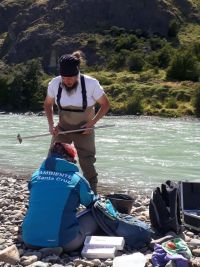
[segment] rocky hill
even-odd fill
[[[100,59],[96,50],[92,44],[91,37],[94,34],[100,35],[114,26],[129,31],[135,32],[139,30],[145,33],[151,34],[155,33],[167,37],[171,21],[175,20],[182,24],[185,23],[200,23],[200,0],[100,0],[26,0],[4,0],[0,2],[0,57],[7,63],[18,63],[30,59],[40,57],[46,70],[55,68],[58,57],[63,53],[70,52],[76,49],[81,49],[89,55],[88,60],[89,64]]]

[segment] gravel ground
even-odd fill
[[[21,226],[27,207],[29,193],[27,187],[27,177],[21,177],[18,175],[6,174],[2,172],[0,174],[0,267],[18,266],[41,267],[60,267],[64,266],[68,267],[76,266],[80,267],[89,266],[113,266],[113,259],[96,259],[92,260],[84,259],[81,257],[80,253],[76,252],[70,255],[62,252],[62,248],[46,248],[38,250],[33,250],[25,248],[21,236]],[[193,255],[192,259],[190,261],[190,266],[200,267],[200,233],[195,233],[189,230],[183,228],[183,232],[181,236],[186,242],[191,250]],[[149,202],[149,197],[141,194],[136,196],[135,192],[135,201],[132,208],[131,214],[144,221],[149,222],[148,206]],[[154,244],[159,243],[171,239],[176,236],[173,232],[169,232],[164,236],[160,237],[156,236],[153,237],[149,245],[138,250],[140,252],[144,254],[147,260],[146,266],[148,267],[152,266],[151,259]],[[135,253],[136,251],[126,250],[117,253],[118,255]],[[105,191],[102,187],[103,193],[108,193],[109,190]]]

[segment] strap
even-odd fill
[[[62,108],[61,103],[60,105],[60,101],[62,92],[61,82],[59,85],[57,97],[57,103],[60,110],[75,112],[84,112],[86,110],[87,106],[87,94],[86,90],[85,81],[84,75],[81,75],[80,77],[81,81],[82,95],[82,109],[74,109]]]
[[[84,112],[85,111],[87,106],[87,96],[85,82],[84,75],[81,75],[81,81],[82,93],[83,107]]]
[[[61,95],[62,91],[61,82],[59,85],[57,97],[57,103],[60,110],[62,110],[62,108],[60,104]]]

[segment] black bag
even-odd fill
[[[151,234],[149,225],[145,223],[130,215],[126,214],[119,213],[114,207],[109,199],[100,199],[95,202],[92,208],[93,215],[96,221],[100,227],[107,235],[114,236],[119,236],[124,237],[125,241],[125,245],[129,246],[131,248],[139,248],[143,246],[150,241],[150,234]]]
[[[149,214],[152,227],[154,230],[162,234],[166,234],[169,231],[174,231],[175,233],[179,233],[180,231],[181,226],[180,209],[180,198],[178,185],[174,182],[168,180],[166,183],[161,185],[161,188],[158,187],[154,189],[150,200],[149,209]]]

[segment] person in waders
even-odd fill
[[[84,176],[88,181],[94,193],[97,194],[97,173],[94,164],[96,160],[95,155],[95,137],[94,130],[86,130],[81,133],[73,133],[62,135],[58,135],[59,130],[60,131],[74,130],[82,128],[92,128],[108,111],[110,106],[109,101],[103,89],[97,80],[89,76],[80,73],[80,64],[83,59],[81,51],[77,51],[72,54],[66,54],[61,56],[59,60],[60,75],[51,80],[48,86],[47,95],[44,104],[45,111],[49,126],[49,130],[52,135],[51,147],[55,141],[60,142],[69,143],[73,142],[78,154],[79,162],[81,168]],[[53,105],[56,104],[58,108],[59,118],[58,126],[55,126],[53,116]],[[94,107],[97,102],[100,107],[96,115]]]

